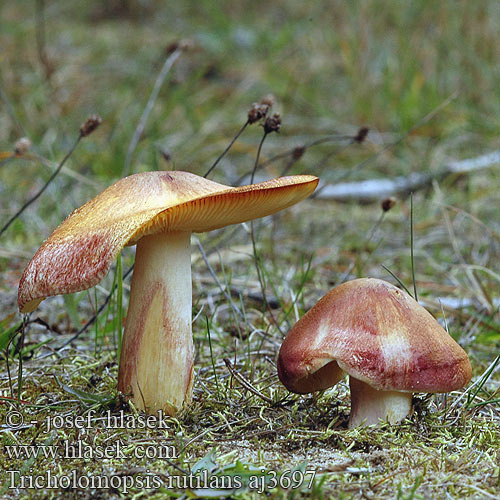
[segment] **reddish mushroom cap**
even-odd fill
[[[278,361],[278,375],[283,384],[291,391],[302,393],[324,389],[334,384],[342,377],[343,371],[379,390],[414,392],[446,392],[460,388],[471,380],[471,366],[466,353],[425,309],[406,293],[389,283],[376,279],[365,278],[351,281],[338,286],[328,293],[294,325],[284,341],[280,350]]]
[[[47,296],[69,293],[84,290],[100,282],[123,247],[134,244],[143,236],[166,231],[204,232],[272,214],[302,200],[311,194],[317,186],[318,177],[305,175],[279,178],[257,184],[239,187],[229,187],[187,172],[175,171],[170,172],[158,171],[136,174],[122,179],[70,214],[43,244],[25,269],[19,285],[18,304],[21,312],[31,312]]]

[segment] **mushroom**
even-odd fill
[[[471,380],[471,366],[466,353],[425,309],[409,295],[393,285],[379,279],[363,278],[343,283],[330,291],[295,324],[286,337],[280,349],[278,360],[278,377],[291,392],[307,393],[325,389],[335,385],[347,373],[349,377],[351,396],[351,411],[349,427],[378,424],[380,418],[392,424],[400,422],[412,411],[412,392],[439,393],[459,389]]]
[[[122,179],[70,214],[42,245],[26,268],[19,284],[18,303],[21,313],[31,312],[48,296],[71,293],[87,289],[100,282],[123,247],[137,244],[134,273],[132,278],[129,303],[120,358],[118,390],[132,397],[133,404],[151,414],[161,410],[172,416],[191,400],[193,365],[193,345],[191,327],[192,296],[190,242],[191,232],[203,232],[269,215],[303,200],[313,192],[319,180],[315,177],[306,175],[280,178],[241,187],[229,187],[186,172],[176,171],[158,171],[136,174]]]

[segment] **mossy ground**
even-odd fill
[[[471,356],[474,386],[447,395],[415,396],[415,412],[400,426],[348,430],[349,394],[346,382],[313,397],[292,395],[277,380],[275,362],[279,346],[289,327],[331,287],[351,277],[372,276],[393,281],[384,264],[412,291],[410,252],[410,199],[403,195],[383,218],[380,205],[309,200],[255,225],[256,242],[270,310],[266,310],[246,224],[193,238],[193,307],[196,356],[193,405],[168,422],[168,429],[104,429],[104,416],[136,413],[116,392],[119,303],[116,292],[96,323],[69,345],[60,349],[93,314],[112,288],[113,272],[94,290],[46,300],[29,318],[44,320],[26,326],[20,379],[17,335],[1,365],[0,389],[6,398],[0,405],[2,498],[155,498],[221,495],[218,491],[132,488],[127,494],[114,489],[64,490],[8,489],[8,469],[32,476],[67,475],[137,478],[148,470],[167,484],[169,477],[204,468],[213,476],[267,476],[266,496],[277,498],[497,498],[500,491],[500,382],[498,371],[487,371],[500,352],[498,170],[497,166],[468,175],[449,176],[413,194],[415,274],[419,297]],[[79,127],[90,112],[102,115],[103,125],[80,144],[50,188],[0,237],[0,340],[22,320],[16,309],[16,285],[29,258],[62,218],[123,174],[127,150],[171,42],[190,37],[194,48],[181,56],[163,85],[132,158],[132,171],[176,168],[203,174],[243,124],[251,103],[272,92],[283,119],[282,131],[266,138],[261,160],[332,134],[354,136],[362,124],[371,128],[368,140],[358,145],[345,138],[311,147],[292,165],[288,156],[261,171],[269,178],[283,171],[318,174],[327,183],[342,178],[356,180],[435,171],[447,160],[473,157],[498,148],[499,120],[498,67],[500,11],[496,2],[314,2],[181,2],[171,6],[155,0],[119,2],[42,2],[8,2],[0,7],[1,80],[0,151],[11,152],[17,139],[29,135],[34,156],[0,162],[0,218],[5,221],[42,186],[77,137]],[[120,442],[122,457],[9,459],[6,445],[44,445],[59,448],[80,441],[95,449]],[[214,180],[231,184],[252,168],[263,129],[251,125],[211,175]],[[285,487],[296,468],[296,479],[306,470],[315,470],[314,484],[293,490],[270,487],[275,471]],[[45,421],[89,414],[89,429],[63,428],[47,432]],[[164,450],[171,444],[175,457],[137,458],[138,450]],[[20,410],[27,426],[15,429],[5,424],[6,413]],[[212,277],[196,243],[201,243],[209,265],[233,300],[233,307]],[[256,490],[225,491],[235,498],[260,498]],[[123,251],[123,270],[133,263],[133,249]],[[125,314],[129,279],[122,282]],[[448,303],[450,298],[468,302],[464,308]],[[21,379],[20,404],[15,400]]]

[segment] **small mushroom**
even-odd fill
[[[26,313],[34,310],[43,299],[49,296],[77,292],[93,286],[100,282],[123,247],[137,244],[134,272],[131,283],[129,306],[123,338],[119,370],[118,389],[131,397],[138,408],[154,413],[161,409],[172,416],[190,401],[192,392],[193,346],[191,327],[192,299],[190,237],[192,232],[204,232],[272,214],[304,199],[313,192],[319,180],[313,176],[285,177],[242,187],[229,187],[182,171],[139,173],[122,179],[70,214],[43,244],[27,266],[19,283],[18,304],[21,312]]]
[[[413,392],[441,393],[461,388],[471,380],[471,367],[467,354],[423,307],[409,295],[393,285],[378,279],[364,278],[343,283],[330,291],[293,326],[282,344],[278,359],[278,374],[282,383],[292,392],[307,393],[325,389],[334,385],[347,373],[349,377],[351,393],[351,411],[349,427],[378,424],[380,419],[397,424],[411,412]]]

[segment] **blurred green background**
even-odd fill
[[[382,134],[403,134],[452,95],[454,100],[433,121],[415,132],[431,145],[440,140],[453,141],[454,150],[478,150],[497,136],[499,129],[499,38],[500,6],[498,2],[441,1],[417,0],[409,2],[370,0],[349,2],[257,1],[220,2],[208,1],[161,2],[157,0],[91,1],[22,0],[2,3],[0,32],[2,104],[0,142],[4,149],[25,132],[48,157],[70,138],[87,114],[97,112],[104,118],[104,131],[87,147],[89,156],[99,153],[99,162],[92,162],[92,173],[108,177],[120,176],[126,149],[164,59],[167,45],[182,39],[192,40],[193,50],[181,58],[162,90],[133,162],[159,166],[158,147],[170,148],[176,167],[197,170],[210,161],[243,121],[249,104],[266,93],[273,93],[284,121],[282,136],[297,138],[365,124]]]

